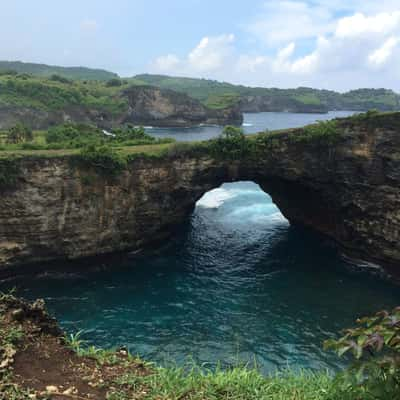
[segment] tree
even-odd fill
[[[216,140],[215,138],[213,148],[216,157],[222,157],[222,158],[235,160],[240,159],[248,155],[249,149],[249,143],[246,138],[243,129],[238,127],[232,126],[226,126],[223,130],[222,134]]]
[[[115,78],[111,79],[106,82],[106,86],[109,87],[117,87],[122,86],[123,82],[119,79],[118,78]]]
[[[32,130],[28,128],[28,127],[21,123],[16,124],[16,125],[9,129],[7,136],[7,143],[14,144],[15,144],[27,141],[32,141],[33,139],[33,135]]]

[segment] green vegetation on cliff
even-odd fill
[[[172,143],[175,141],[169,138],[159,139],[146,134],[144,129],[141,127],[136,128],[129,125],[125,127],[111,130],[111,133],[90,125],[67,123],[62,125],[49,128],[47,131],[31,131],[23,125],[19,124],[0,134],[0,156],[3,151],[6,154],[23,150],[33,151],[50,150],[59,150],[80,149],[90,146],[106,146],[111,148],[124,147],[133,147],[147,145],[155,145]]]
[[[282,111],[289,110],[297,112],[325,112],[329,110],[345,110],[366,111],[370,109],[377,109],[381,111],[392,111],[400,109],[400,95],[388,89],[363,89],[353,90],[343,94],[333,91],[301,87],[294,89],[286,89],[255,87],[250,87],[212,80],[147,74],[138,75],[132,78],[120,78],[117,74],[103,70],[80,67],[61,67],[30,63],[0,61],[0,75],[7,75],[9,81],[20,79],[31,81],[22,86],[18,80],[7,89],[0,81],[0,104],[29,106],[49,110],[78,104],[94,106],[108,110],[120,110],[123,105],[114,103],[116,93],[131,85],[147,85],[182,92],[198,100],[211,109],[223,109],[239,103],[243,111]],[[49,84],[48,79],[54,84]],[[38,85],[43,85],[39,90]]]
[[[121,87],[115,87],[109,86],[105,83],[96,81],[72,81],[61,79],[57,76],[53,76],[49,78],[42,78],[24,74],[11,74],[6,72],[0,74],[0,107],[12,107],[31,108],[44,111],[67,110],[73,107],[84,107],[114,114],[122,112],[127,109],[128,105],[126,100],[118,96],[120,89],[130,86],[126,84]]]
[[[219,107],[228,105],[235,101],[243,101],[244,110],[247,102],[243,100],[248,97],[259,96],[263,97],[269,107],[277,108],[283,111],[288,108],[301,111],[313,110],[318,111],[337,110],[346,110],[365,111],[376,108],[381,111],[391,111],[400,109],[400,95],[390,90],[382,89],[362,89],[350,91],[343,94],[328,90],[321,90],[303,87],[295,89],[286,89],[249,87],[211,80],[145,74],[137,75],[134,79],[139,80],[151,85],[183,92],[198,99],[207,105]]]
[[[118,78],[117,74],[105,70],[80,67],[62,67],[43,64],[31,63],[27,63],[16,61],[0,61],[0,71],[14,71],[21,74],[29,74],[40,77],[50,77],[53,75],[58,75],[68,79],[91,80],[99,80],[103,81]]]

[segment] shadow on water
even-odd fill
[[[296,368],[341,368],[340,361],[333,355],[322,351],[322,341],[337,334],[342,329],[352,325],[357,317],[382,309],[397,306],[400,300],[399,288],[366,275],[350,273],[347,262],[339,257],[331,243],[320,236],[306,230],[290,226],[268,196],[254,183],[243,182],[234,184],[227,184],[206,194],[199,202],[190,220],[179,229],[167,245],[156,251],[149,251],[130,259],[120,259],[96,264],[86,270],[58,272],[21,277],[3,284],[2,289],[17,286],[19,294],[31,299],[42,297],[46,299],[49,308],[67,331],[86,330],[85,338],[95,345],[106,347],[125,345],[146,359],[161,362],[168,360],[182,363],[190,356],[200,363],[229,365],[239,362],[257,362],[264,372],[289,366]]]

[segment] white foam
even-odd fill
[[[207,208],[219,208],[225,201],[234,197],[237,195],[231,191],[223,188],[217,188],[206,193],[196,204],[196,206]]]
[[[251,127],[254,125],[250,123],[243,123],[242,126],[245,127]]]

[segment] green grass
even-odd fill
[[[125,111],[128,108],[127,99],[120,96],[121,91],[133,85],[135,82],[122,81],[122,85],[117,87],[109,86],[104,82],[98,81],[81,81],[77,80],[68,82],[40,77],[27,75],[14,75],[0,74],[0,106],[23,107],[27,107],[45,111],[50,111],[66,109],[78,106],[92,108],[112,114],[117,114]]]
[[[238,367],[230,369],[224,369],[218,368],[213,371],[205,371],[195,366],[190,369],[177,367],[163,368],[157,368],[153,374],[143,378],[130,375],[123,375],[116,380],[116,384],[122,386],[145,387],[147,392],[145,399],[165,399],[177,400],[181,399],[194,400],[213,399],[240,400],[329,400],[340,399],[334,394],[332,377],[327,373],[314,374],[310,372],[288,372],[266,377],[262,376],[257,370],[244,367]],[[122,395],[109,395],[109,400],[128,400]]]
[[[115,378],[113,385],[114,389],[108,391],[107,400],[130,400],[132,391],[141,393],[140,399],[155,400],[300,400],[344,400],[343,395],[340,391],[340,386],[328,371],[316,372],[303,370],[295,371],[289,370],[265,376],[255,367],[241,365],[230,368],[222,368],[218,366],[213,369],[206,369],[193,362],[189,362],[182,367],[174,365],[159,367],[152,363],[147,363],[128,353],[127,358],[123,359],[117,357],[115,352],[102,350],[92,346],[86,348],[86,342],[82,339],[84,332],[79,332],[66,338],[67,345],[80,356],[93,358],[101,365],[107,364],[112,365],[120,363],[129,367],[132,362],[142,364],[149,370],[148,374],[138,375],[127,368],[126,372]],[[357,399],[355,396],[348,399]]]
[[[117,74],[105,70],[80,67],[65,67],[53,66],[42,64],[4,61],[0,61],[0,72],[14,71],[20,74],[30,74],[41,77],[49,77],[56,75],[69,79],[88,80],[100,80],[104,81],[119,77]]]
[[[235,85],[225,82],[220,82],[213,80],[143,74],[133,78],[148,84],[185,93],[201,101],[212,108],[219,108],[224,104],[228,104],[234,96],[238,98],[249,96],[261,96],[267,99],[276,107],[284,110],[289,107],[301,110],[315,110],[316,107],[322,111],[329,109],[356,110],[365,111],[376,108],[382,111],[400,110],[400,95],[390,90],[382,89],[363,89],[351,91],[343,94],[328,90],[321,90],[303,87],[292,89],[264,88],[260,87],[248,87],[241,85]]]
[[[54,149],[32,150],[24,150],[20,149],[16,150],[10,150],[0,151],[0,159],[20,158],[29,157],[39,157],[50,158],[76,155],[80,153],[81,149],[77,148],[78,149]],[[134,156],[138,155],[161,156],[169,149],[173,147],[173,143],[168,143],[164,144],[145,145],[131,146],[119,146],[115,147],[116,151],[125,156],[134,155]]]

